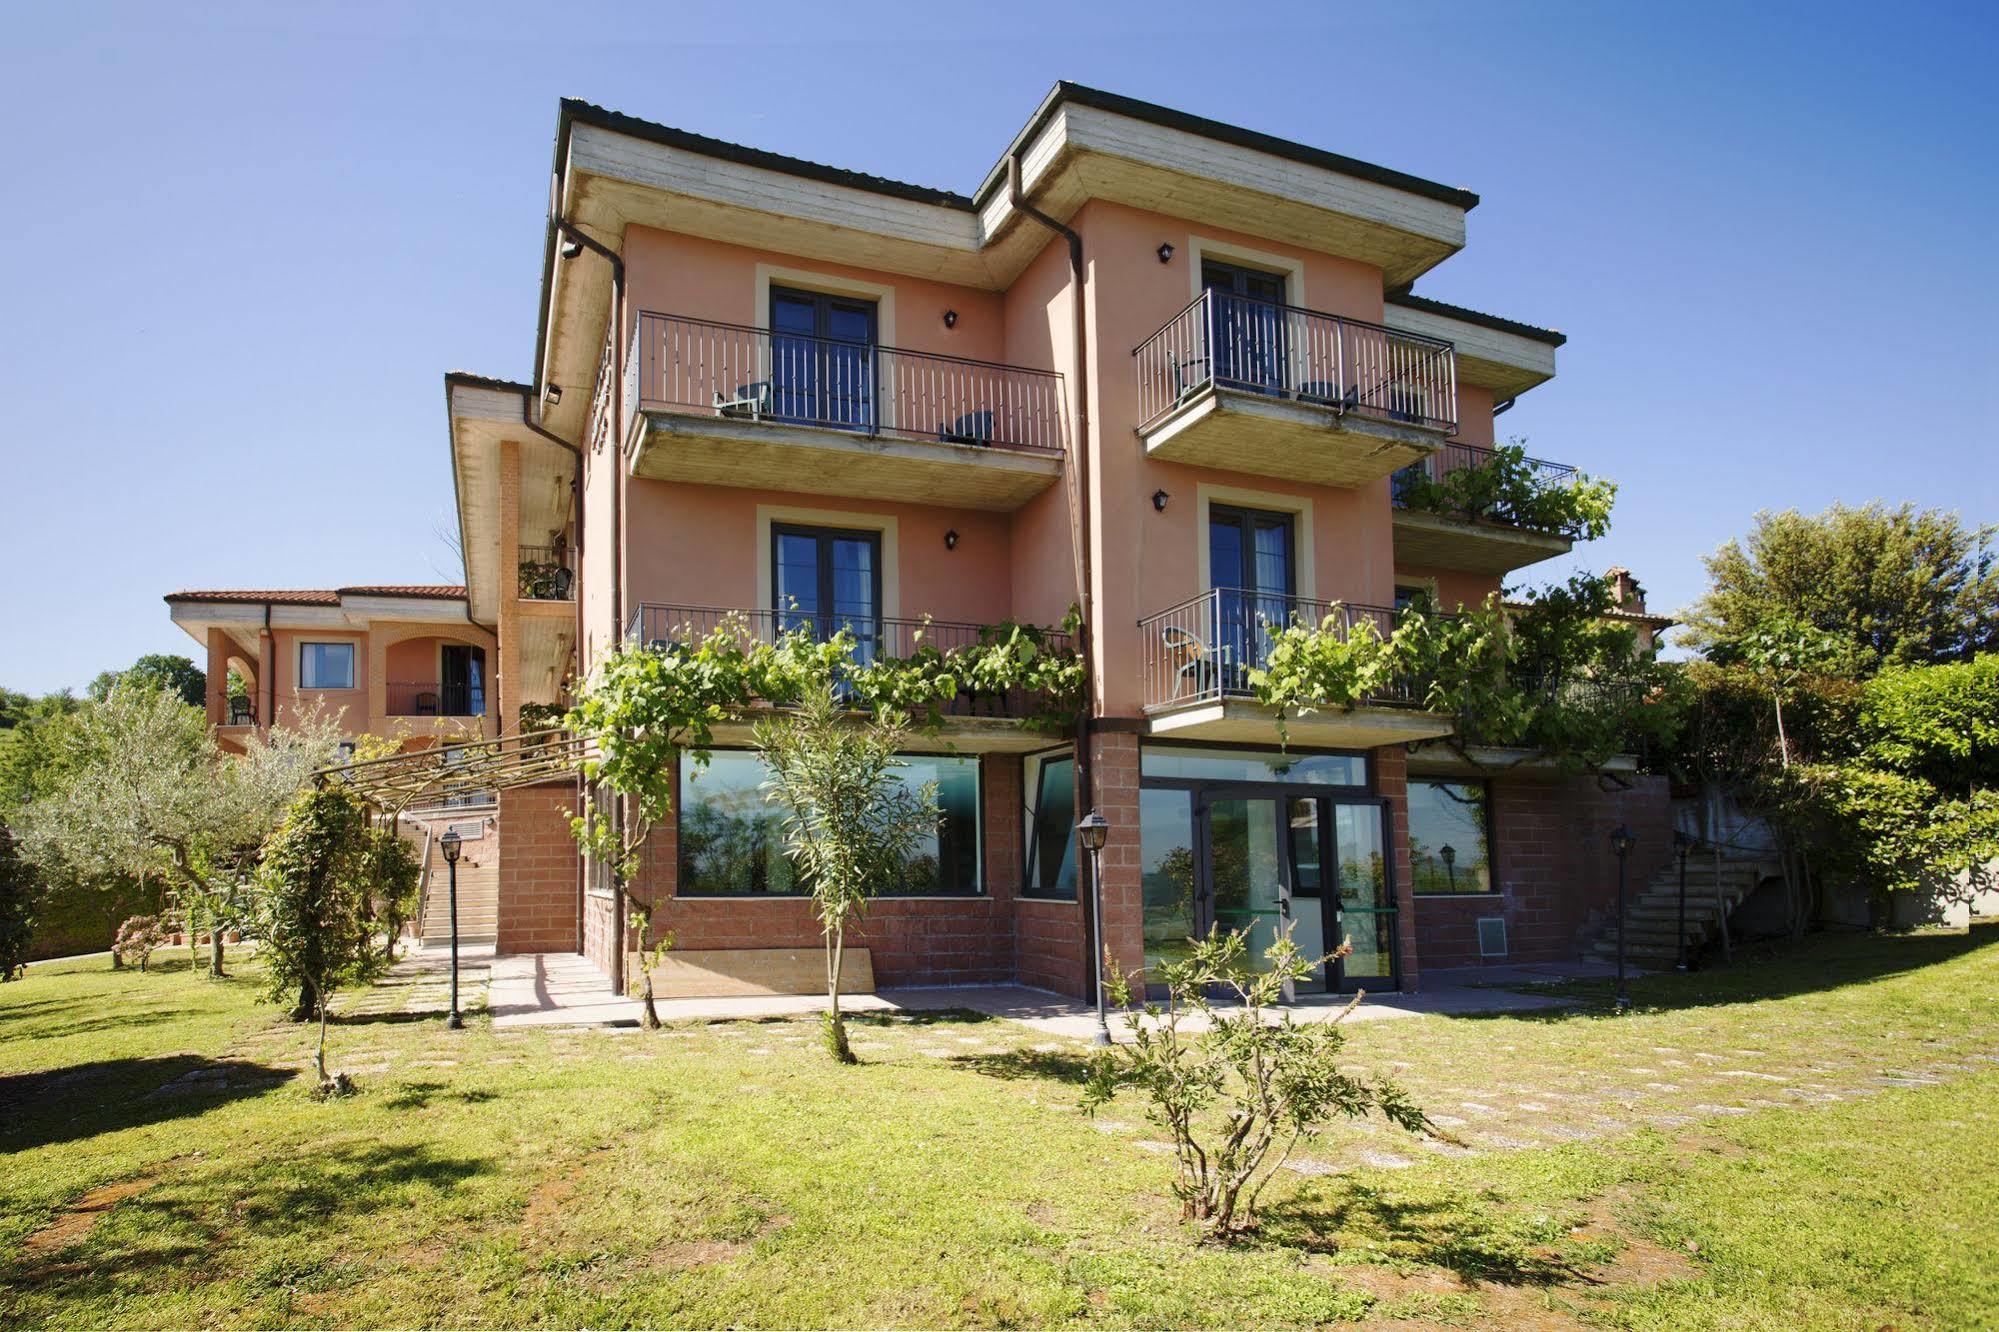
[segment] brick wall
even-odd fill
[[[498,953],[572,951],[577,947],[578,921],[577,880],[578,851],[564,813],[575,800],[573,783],[513,789],[500,794],[499,834],[501,873],[498,892]]]
[[[1406,992],[1418,990],[1420,970],[1428,960],[1418,948],[1419,926],[1412,893],[1407,810],[1407,751],[1397,746],[1373,750],[1369,757],[1374,792],[1389,799],[1392,878],[1398,912],[1396,918],[1396,944],[1399,989]]]
[[[981,765],[986,895],[974,898],[882,898],[874,901],[849,941],[869,949],[879,986],[990,983],[1014,979],[1014,907],[1021,876],[1021,762],[1016,756],[987,756]],[[655,903],[654,927],[673,932],[678,947],[694,949],[818,948],[823,936],[808,899],[788,897],[683,898],[675,895],[678,861],[676,825],[670,817],[648,838],[642,870],[629,889],[634,896]]]
[[[1144,961],[1143,912],[1139,793],[1139,742],[1135,733],[1103,732],[1090,737],[1098,809],[1111,825],[1102,855],[1102,907],[1104,938],[1119,969],[1127,973],[1142,969]],[[1079,865],[1079,892],[1088,898],[1087,863]]]
[[[1614,909],[1617,868],[1608,833],[1621,822],[1638,835],[1628,869],[1633,892],[1671,858],[1671,803],[1665,778],[1629,777],[1630,788],[1605,790],[1594,776],[1516,775],[1491,781],[1498,893],[1475,896],[1416,898],[1414,915],[1416,946],[1427,968],[1480,965],[1475,921],[1496,915],[1506,920],[1509,963],[1570,960]]]

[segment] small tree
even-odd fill
[[[630,982],[629,988],[642,1002],[641,1026],[648,1030],[657,1030],[662,1025],[657,1011],[653,972],[674,945],[674,935],[669,931],[654,939],[652,932],[653,911],[649,904],[634,902],[630,911],[629,924],[638,946],[639,976]]]
[[[786,845],[812,897],[825,940],[829,1010],[824,1024],[827,1049],[841,1062],[854,1063],[840,1006],[840,978],[847,929],[863,916],[868,899],[901,877],[907,858],[924,837],[935,832],[940,817],[934,782],[913,788],[897,776],[897,752],[905,738],[903,717],[891,711],[853,722],[843,717],[832,687],[826,685],[807,693],[794,714],[758,722],[754,734],[771,774],[764,785],[765,799],[784,808]]]
[[[369,913],[384,935],[381,959],[384,964],[392,961],[403,928],[417,910],[423,869],[415,851],[393,826],[372,828],[367,834],[367,858],[364,878],[369,895]]]
[[[315,1064],[320,1095],[344,1094],[353,1088],[345,1074],[330,1077],[326,1063],[327,1004],[339,986],[367,977],[376,963],[368,905],[369,838],[363,809],[347,792],[316,788],[299,795],[283,823],[265,845],[257,877],[257,925],[267,963],[270,997],[278,1002],[294,998],[320,1019]]]
[[[1091,1114],[1128,1086],[1145,1095],[1148,1115],[1172,1136],[1178,1168],[1174,1188],[1186,1217],[1199,1223],[1206,1237],[1221,1238],[1253,1228],[1260,1193],[1298,1144],[1334,1118],[1360,1118],[1374,1111],[1411,1133],[1431,1131],[1428,1119],[1393,1082],[1349,1074],[1340,1067],[1343,1036],[1337,1025],[1360,1003],[1360,995],[1326,1022],[1298,1024],[1287,1009],[1273,1022],[1269,1009],[1281,1001],[1286,984],[1300,983],[1351,950],[1348,943],[1318,964],[1306,958],[1286,932],[1266,950],[1264,969],[1251,970],[1244,931],[1218,932],[1190,941],[1187,957],[1158,966],[1152,979],[1166,987],[1167,1000],[1134,1007],[1129,979],[1107,966],[1108,995],[1123,1010],[1131,1041],[1104,1052],[1093,1066],[1082,1101]],[[1219,1009],[1210,996],[1224,993],[1234,1006]]]
[[[4,822],[0,822],[0,982],[17,979],[24,967],[34,928],[39,895],[32,869],[19,855],[14,837]]]

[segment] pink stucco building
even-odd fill
[[[1102,865],[1104,945],[1134,969],[1215,923],[1265,935],[1288,922],[1313,950],[1351,936],[1356,950],[1322,987],[1415,988],[1426,969],[1576,955],[1613,889],[1607,831],[1621,822],[1638,831],[1641,877],[1669,843],[1667,796],[1658,778],[1567,779],[1529,754],[1451,748],[1454,721],[1395,701],[1279,723],[1246,687],[1273,619],[1386,618],[1408,598],[1476,605],[1516,570],[1568,553],[1568,536],[1399,504],[1409,468],[1437,475],[1487,458],[1500,413],[1553,378],[1561,334],[1436,300],[1430,273],[1463,248],[1475,194],[1324,150],[1064,83],[1052,90],[968,195],[922,187],[725,143],[569,100],[559,110],[532,364],[522,382],[447,374],[448,429],[467,570],[463,625],[488,649],[488,721],[510,733],[626,640],[649,644],[739,610],[760,633],[795,619],[854,630],[869,651],[904,652],[925,616],[945,638],[1004,620],[1055,627],[1076,606],[1091,662],[1090,713],[1078,736],[1052,739],[987,706],[912,748],[910,775],[937,781],[946,817],[898,890],[870,910],[864,939],[878,984],[1014,980],[1083,995],[1093,943],[1072,826],[1091,807],[1112,825]],[[683,949],[745,954],[818,943],[758,797],[759,760],[732,731],[706,770],[683,772],[675,817],[656,833],[634,884]],[[623,967],[612,884],[577,856],[563,824],[579,793],[568,780],[501,794],[498,935],[502,951],[582,950],[612,975]],[[1632,581],[1625,611],[1655,628]]]

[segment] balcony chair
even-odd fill
[[[572,596],[574,581],[574,571],[566,567],[556,567],[549,582],[553,600],[569,600]]]
[[[413,715],[432,717],[441,715],[439,709],[439,696],[434,692],[419,692],[413,698]]]
[[[1186,691],[1186,686],[1191,683],[1193,696],[1219,691],[1230,668],[1231,653],[1226,645],[1214,649],[1200,636],[1182,627],[1168,625],[1160,630],[1161,643],[1174,679],[1173,697],[1178,700]]]
[[[1343,392],[1336,381],[1305,381],[1298,386],[1297,395],[1298,401],[1336,408],[1343,411],[1351,410],[1358,405],[1358,388],[1350,387]]]
[[[255,722],[254,710],[247,699],[230,699],[228,712],[229,718],[228,724],[234,726],[251,725]]]
[[[1176,407],[1209,383],[1210,377],[1208,369],[1209,359],[1205,355],[1169,362],[1173,390],[1172,401]],[[1193,373],[1196,367],[1200,368],[1198,373]]]
[[[731,397],[718,392],[714,396],[714,408],[720,416],[742,419],[759,420],[773,413],[774,391],[772,381],[762,380],[738,386]]]
[[[939,441],[982,446],[989,446],[994,442],[995,414],[992,410],[978,410],[961,416],[948,426],[939,428]]]

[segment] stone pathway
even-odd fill
[[[386,975],[366,989],[335,995],[330,1010],[338,1017],[444,1014],[450,1010],[450,948],[416,947],[397,960]],[[459,1005],[461,1013],[478,1012],[486,1007],[488,983],[494,955],[492,945],[461,945],[459,952]]]

